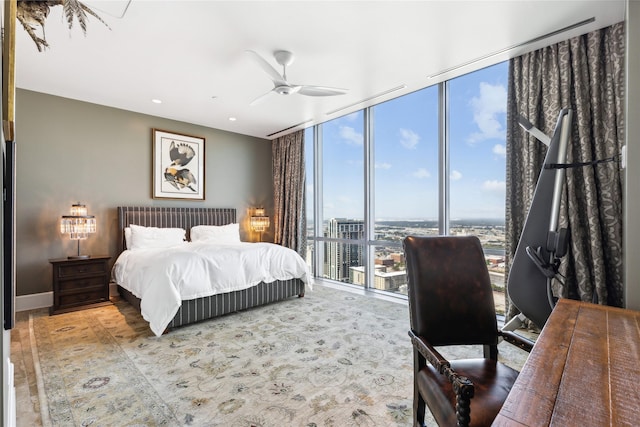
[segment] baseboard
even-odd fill
[[[53,303],[53,291],[41,293],[18,296],[15,299],[15,311],[17,312],[35,309],[52,307]]]
[[[41,293],[18,296],[15,299],[15,311],[18,312],[42,308],[47,308],[53,306],[53,291]],[[117,284],[111,282],[109,285],[109,293],[110,297],[118,296]]]

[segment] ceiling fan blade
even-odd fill
[[[261,56],[256,52],[252,50],[246,50],[252,57],[257,64],[267,73],[274,83],[274,88],[270,91],[253,100],[249,105],[255,105],[261,102],[272,93],[283,95],[288,95],[297,93],[308,96],[331,96],[345,94],[347,89],[320,86],[306,85],[295,85],[289,84],[286,80],[286,67],[292,63],[294,58],[292,52],[281,50],[274,53],[275,58],[277,63],[283,66],[283,71],[282,75]]]
[[[252,106],[256,105],[260,103],[265,99],[270,96],[274,93],[274,90],[271,90],[261,95],[252,101],[251,101],[249,105]]]
[[[250,50],[245,51],[250,53],[252,57],[259,66],[266,72],[276,85],[287,83],[284,79],[264,58],[254,51]]]
[[[303,95],[310,96],[329,96],[340,95],[345,94],[348,90],[346,89],[318,86],[301,85],[298,93]]]

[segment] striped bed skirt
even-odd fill
[[[183,300],[181,307],[167,327],[169,329],[217,317],[223,315],[283,300],[295,296],[303,297],[305,292],[305,285],[299,278],[268,283],[262,282],[255,286],[243,290],[209,296],[192,300]],[[119,294],[140,311],[140,300],[125,288],[118,286]]]

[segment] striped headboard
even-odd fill
[[[191,227],[198,225],[224,225],[236,222],[236,208],[196,208],[192,207],[186,208],[152,207],[118,207],[118,231],[119,235],[118,244],[119,253],[124,250],[124,229],[131,224],[150,227],[169,228],[184,228],[187,232],[188,239]]]

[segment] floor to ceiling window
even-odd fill
[[[434,86],[371,107],[373,156],[372,163],[373,184],[370,193],[373,198],[373,218],[375,247],[373,265],[372,287],[381,290],[406,294],[406,283],[402,239],[409,234],[438,234],[439,205],[438,200],[438,87]]]
[[[364,265],[365,259],[364,250],[365,246],[364,223],[364,193],[363,189],[364,175],[364,111],[359,111],[320,125],[319,142],[322,149],[322,237],[324,237],[322,271],[315,273],[326,278],[342,282],[353,283],[353,268],[358,268]]]
[[[494,289],[504,292],[505,254],[505,192],[506,154],[506,116],[508,63],[504,62],[451,80],[446,83],[448,101],[449,191],[449,235],[476,235],[481,240]],[[504,297],[497,297],[496,306],[499,311],[504,311]]]
[[[504,258],[505,172],[505,131],[507,66],[506,62],[447,81],[330,121],[306,130],[308,260],[317,277],[398,294],[407,294],[402,240],[406,235],[475,234],[481,238],[496,288],[503,286]]]

